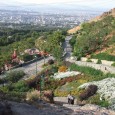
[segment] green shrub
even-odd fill
[[[58,67],[56,66],[52,66],[52,72],[54,73],[58,72]]]
[[[87,59],[87,62],[92,62],[92,60],[91,59]]]
[[[25,54],[23,56],[23,60],[26,62],[31,60],[35,58],[34,57],[33,55]]]
[[[108,101],[102,100],[103,101],[99,101],[98,105],[102,106],[103,107],[107,107],[111,104],[108,103]]]
[[[99,59],[98,58],[97,64],[102,64],[101,60]]]
[[[18,83],[13,84],[13,91],[20,92],[27,92],[29,89],[28,85],[23,81],[19,81]]]
[[[78,56],[77,59],[77,61],[80,61],[81,60],[81,56]]]
[[[13,91],[12,92],[8,92],[6,95],[6,99],[10,100],[17,101],[25,100],[26,98],[26,93]]]
[[[99,105],[103,107],[108,107],[110,105],[108,101],[104,100],[100,100],[100,95],[98,94],[95,95],[90,97],[89,96],[88,100],[86,100],[87,103]]]
[[[115,67],[115,62],[111,65]]]
[[[18,81],[23,77],[24,77],[25,74],[24,71],[20,71],[22,70],[18,71],[12,71],[6,74],[6,77],[4,79],[5,81],[14,83]]]

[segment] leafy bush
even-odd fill
[[[25,54],[23,56],[23,60],[26,62],[31,60],[35,58],[34,57],[33,55]]]
[[[6,74],[6,77],[3,79],[8,82],[13,82],[14,83],[21,79],[23,77],[24,77],[25,74],[24,71],[20,71],[22,70],[18,71],[12,71]]]
[[[73,48],[76,41],[76,36],[75,35],[72,37],[72,40],[71,38],[69,42]]]
[[[18,83],[13,84],[13,91],[20,92],[27,92],[29,89],[28,85],[23,81],[19,81]]]
[[[50,65],[54,64],[54,60],[50,59],[49,61],[48,59],[48,64]]]
[[[115,67],[115,62],[111,65]]]
[[[97,64],[102,64],[101,60],[99,59],[98,58]]]
[[[6,95],[6,99],[9,100],[18,101],[25,100],[26,96],[26,93],[13,91],[12,92],[8,92]]]
[[[103,107],[107,107],[111,104],[107,103],[109,102],[105,100],[100,100],[100,96],[101,95],[97,94],[96,95],[89,97],[87,101],[86,99],[87,103],[99,105]]]
[[[56,66],[52,66],[52,69],[53,73],[59,72],[58,71],[58,67]]]
[[[87,62],[92,62],[91,59],[87,59]]]

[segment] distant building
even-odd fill
[[[40,51],[39,50],[35,48],[30,48],[32,49],[26,49],[24,52],[30,55],[38,54]]]

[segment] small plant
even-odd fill
[[[88,98],[88,100],[86,100],[87,103],[99,105],[103,107],[108,107],[110,104],[109,105],[108,101],[104,100],[100,100],[100,95],[99,94],[95,94],[95,95]]]
[[[87,59],[87,62],[92,62],[92,60],[91,59]]]
[[[98,58],[97,64],[102,64],[101,60],[99,59]]]
[[[24,71],[20,71],[22,70],[18,71],[12,71],[6,75],[6,77],[4,79],[5,81],[14,83],[18,81],[23,77],[24,77],[25,74]]]
[[[23,81],[20,81],[14,84],[13,85],[13,91],[20,92],[27,92],[29,90],[29,86]]]
[[[54,60],[50,59],[49,61],[48,59],[48,64],[50,65],[54,64]]]
[[[37,90],[33,90],[35,91],[28,92],[26,96],[26,100],[35,101],[39,99],[40,95],[40,94]]]
[[[46,63],[42,65],[43,68],[49,65]]]
[[[115,62],[111,65],[115,67]]]
[[[78,56],[77,59],[77,61],[80,61],[81,60],[81,56]]]

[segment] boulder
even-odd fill
[[[12,112],[11,108],[9,104],[5,102],[0,102],[0,115],[13,115]]]
[[[102,97],[107,100],[112,104],[115,104],[115,100],[114,102],[115,96],[115,78],[108,78],[104,79],[100,81],[95,81],[86,83],[78,87],[80,89],[86,88],[90,85],[92,84],[98,86],[98,90],[97,91],[101,96]]]

